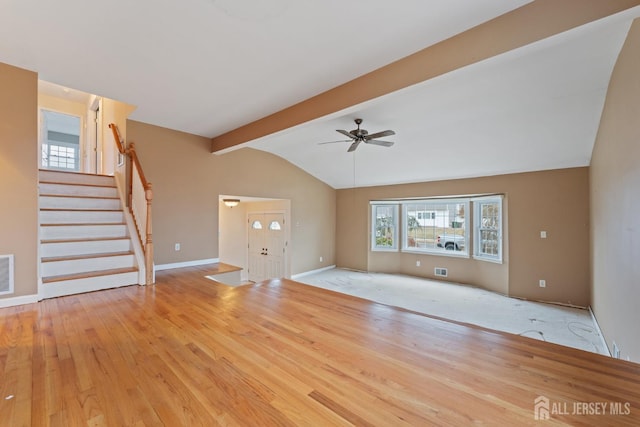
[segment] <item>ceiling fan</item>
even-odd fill
[[[361,129],[360,126],[363,120],[359,118],[354,120],[358,128],[350,131],[337,129],[336,131],[351,139],[346,140],[334,141],[319,143],[324,144],[342,142],[352,142],[347,152],[352,152],[356,150],[360,143],[372,144],[387,147],[393,146],[394,142],[377,140],[378,138],[395,135],[395,132],[391,130],[387,130],[370,134],[365,129]]]

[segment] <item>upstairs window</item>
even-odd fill
[[[80,171],[80,139],[81,119],[80,117],[51,111],[42,109],[41,114],[41,168],[75,171]]]

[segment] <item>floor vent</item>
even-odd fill
[[[13,260],[13,255],[0,255],[0,294],[9,294],[13,293],[14,283],[14,274],[13,269],[14,265]]]
[[[436,276],[443,277],[447,277],[448,275],[448,269],[446,268],[440,268],[436,267],[434,270]]]

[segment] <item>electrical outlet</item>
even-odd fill
[[[542,239],[546,239],[547,237],[547,232],[545,231],[540,231],[540,236]]]
[[[181,247],[180,243],[175,243],[175,245],[174,250],[176,251],[180,251]]]
[[[321,255],[319,258],[319,262],[323,262],[323,258]]]
[[[542,279],[539,280],[539,285],[541,288],[545,288],[546,286],[546,280]]]
[[[416,267],[420,267],[421,266],[421,262],[422,261],[418,260],[416,262]]]

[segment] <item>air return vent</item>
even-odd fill
[[[436,267],[434,270],[435,277],[436,276],[443,277],[447,277],[448,275],[448,269],[446,268],[442,268]]]
[[[13,255],[0,255],[0,294],[8,294],[13,293],[14,284],[14,280],[13,269],[14,268]]]

